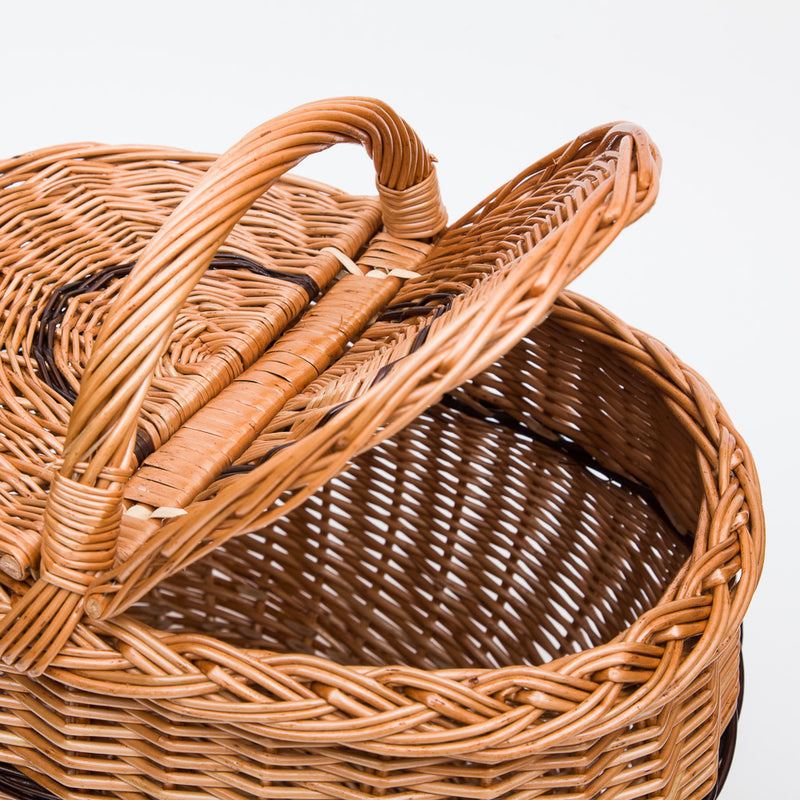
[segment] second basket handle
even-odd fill
[[[78,600],[96,572],[112,566],[122,511],[121,494],[134,466],[132,450],[140,410],[158,362],[170,336],[179,309],[238,220],[278,177],[307,156],[341,142],[362,143],[374,162],[384,224],[389,233],[400,238],[429,239],[445,227],[446,219],[431,159],[415,132],[383,102],[364,98],[341,98],[304,105],[259,127],[219,158],[146,246],[107,315],[93,346],[69,423],[61,468],[53,479],[44,516],[39,579],[0,622],[0,652],[5,663],[38,670],[44,668],[60,648],[82,612]]]

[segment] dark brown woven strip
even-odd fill
[[[420,329],[416,335],[408,354],[413,353],[422,347],[427,339],[433,322],[450,309],[454,295],[437,295],[437,297],[446,297],[446,301],[442,305],[432,306],[426,304],[417,306],[409,306],[400,311],[408,316],[419,316],[433,312],[429,323]],[[371,385],[375,385],[385,378],[398,363],[403,360],[404,356],[386,364],[377,371]]]
[[[602,481],[607,481],[615,484],[636,496],[652,509],[662,521],[685,537],[691,539],[692,534],[676,529],[674,523],[654,493],[646,486],[610,469],[602,464],[577,443],[562,434],[554,434],[552,439],[543,437],[517,418],[497,407],[484,402],[482,412],[473,405],[463,403],[455,393],[445,395],[440,402],[448,408],[456,410],[481,421],[495,421],[506,429],[558,451]]]
[[[32,353],[37,362],[43,382],[69,402],[74,404],[77,394],[59,368],[54,357],[54,345],[56,332],[62,320],[65,302],[78,295],[99,291],[107,287],[113,280],[125,277],[133,270],[136,261],[100,270],[80,280],[65,285],[54,290],[42,312]],[[243,269],[268,278],[289,282],[299,286],[307,293],[309,301],[315,299],[321,292],[316,282],[308,275],[280,271],[266,268],[251,259],[236,254],[220,253],[211,262],[209,269]],[[143,456],[152,452],[152,443],[148,444],[145,438],[137,436],[136,452],[140,462]]]
[[[732,763],[736,746],[738,726],[744,698],[745,680],[745,674],[743,654],[743,624],[740,628],[739,673],[739,689],[736,709],[720,739],[719,760],[717,779],[714,787],[704,800],[717,800],[727,779]]]
[[[56,796],[43,788],[16,768],[10,765],[0,763],[0,796],[4,796],[18,800],[57,800]]]
[[[134,448],[134,454],[138,464],[141,464],[155,449],[154,443],[152,438],[144,429],[137,429]]]
[[[419,316],[424,316],[436,310],[440,314],[449,309],[455,293],[438,292],[430,294],[418,303],[408,303],[392,305],[386,308],[377,319],[382,322],[396,322]]]
[[[104,289],[114,280],[126,277],[134,267],[136,262],[130,262],[100,270],[80,280],[64,285],[53,292],[43,309],[32,351],[38,365],[42,381],[70,403],[75,403],[77,394],[58,366],[54,357],[56,331],[61,323],[66,301],[74,297]],[[266,268],[251,259],[236,254],[220,253],[212,261],[208,269],[242,269],[269,278],[286,281],[299,286],[305,291],[310,302],[320,294],[320,288],[314,279],[307,275],[284,272]],[[134,453],[138,463],[142,463],[155,449],[152,439],[146,431],[139,429],[136,434]]]
[[[507,430],[558,451],[585,470],[589,471],[599,480],[614,483],[640,499],[654,511],[658,517],[670,527],[674,529],[674,524],[656,496],[648,487],[602,465],[581,446],[563,435],[555,435],[552,439],[543,437],[515,417],[499,408],[484,402],[481,410],[474,405],[465,403],[454,393],[444,395],[440,403],[447,408],[484,422],[494,422]],[[247,464],[232,465],[221,472],[221,477],[248,473],[286,447],[292,442],[286,442],[271,449],[259,461]],[[319,427],[326,423],[348,405],[352,401],[346,401],[329,408],[317,425]],[[414,343],[414,349],[424,344],[424,336],[430,328],[429,324],[421,329]],[[373,383],[382,379],[397,361],[388,364],[379,370]],[[691,540],[691,532],[676,531]],[[438,309],[434,318],[442,312]]]

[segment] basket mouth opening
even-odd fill
[[[348,469],[271,527],[233,540],[155,588],[128,613],[159,630],[206,634],[243,648],[321,656],[344,665],[401,664],[426,669],[540,664],[608,642],[656,603],[691,551],[692,516],[699,507],[699,479],[692,444],[656,390],[613,347],[583,338],[579,327],[548,319],[500,361],[417,418],[401,432],[353,460]]]

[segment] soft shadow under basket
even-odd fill
[[[534,164],[448,228],[430,156],[409,126],[380,101],[346,98],[303,106],[258,128],[220,158],[157,147],[60,146],[0,161],[0,793],[8,796],[179,800],[528,798],[707,798],[717,794],[733,749],[740,683],[740,627],[763,560],[763,519],[757,477],[747,448],[708,385],[661,344],[564,287],[656,199],[660,155],[641,128],[626,123],[598,127]],[[362,143],[376,165],[378,198],[354,196],[284,173],[307,155],[346,140]]]

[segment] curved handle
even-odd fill
[[[129,465],[129,445],[143,395],[177,313],[225,237],[258,197],[281,175],[306,156],[340,142],[361,142],[374,161],[386,228],[394,235],[406,238],[428,238],[442,229],[446,222],[430,157],[414,131],[385,104],[370,99],[345,98],[305,105],[255,129],[216,161],[201,182],[192,190],[145,249],[113,305],[94,344],[71,417],[65,445],[62,475],[69,476],[80,462],[85,462],[78,482],[95,486],[105,467],[119,468]]]
[[[68,555],[72,549],[87,550],[87,543],[62,530],[66,510],[58,501],[65,494],[73,497],[79,485],[121,497],[126,475],[133,469],[132,445],[140,409],[159,358],[173,327],[177,313],[223,241],[252,204],[281,175],[305,157],[339,142],[361,143],[374,161],[385,226],[390,233],[401,238],[428,238],[439,232],[446,224],[446,215],[440,198],[431,159],[415,132],[384,103],[373,99],[343,98],[304,105],[255,129],[218,159],[148,244],[112,306],[95,342],[70,419],[61,466],[48,502],[42,546],[42,570],[67,583],[81,580],[85,566],[91,572],[108,566],[114,555],[114,542],[108,530],[117,527],[117,504],[97,503],[106,516],[93,522],[82,517],[79,524],[83,538],[90,536],[89,526],[103,532],[103,542],[92,542],[88,561]]]
[[[69,421],[61,467],[52,480],[43,520],[39,577],[0,621],[0,657],[4,663],[39,673],[52,660],[83,615],[83,595],[94,575],[113,566],[122,510],[122,492],[134,468],[133,445],[140,409],[180,308],[237,222],[274,181],[303,158],[340,142],[360,142],[374,161],[385,229],[394,237],[426,239],[444,229],[446,220],[431,159],[415,132],[383,102],[364,98],[341,98],[304,105],[255,129],[216,161],[145,248],[110,309],[94,344]]]

